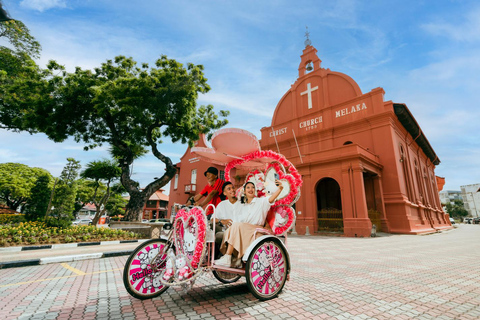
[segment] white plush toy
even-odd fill
[[[169,257],[166,262],[165,272],[163,276],[163,278],[166,282],[167,281],[173,276],[174,272],[173,263],[173,259],[170,258],[172,257]]]
[[[182,280],[187,279],[190,277],[190,269],[187,263],[187,260],[185,256],[178,256],[175,262],[175,265],[178,271],[178,280]]]
[[[285,197],[289,194],[291,189],[289,181],[287,179],[279,179],[279,177],[279,175],[275,168],[271,167],[266,171],[265,178],[265,184],[264,182],[266,196],[267,195],[268,196],[274,193],[278,188],[275,183],[275,180],[280,180],[283,186],[283,189],[280,194],[277,198],[277,201],[284,198]]]

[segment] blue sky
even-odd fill
[[[379,86],[385,90],[385,99],[407,104],[441,161],[435,174],[446,178],[445,190],[459,190],[460,186],[480,182],[480,140],[477,136],[480,118],[479,98],[480,78],[480,3],[476,1],[408,1],[370,1],[286,1],[191,1],[69,0],[2,0],[12,18],[23,21],[43,47],[40,66],[53,58],[73,72],[75,66],[91,69],[118,55],[132,56],[138,62],[153,63],[162,53],[183,63],[203,64],[211,91],[200,97],[198,104],[213,104],[217,110],[230,110],[229,127],[243,128],[260,137],[260,128],[270,125],[272,114],[279,100],[297,78],[300,56],[304,47],[305,25],[309,28],[312,45],[316,47],[323,67],[349,75],[357,82],[364,93]],[[107,147],[85,152],[82,146],[71,141],[55,144],[41,134],[31,135],[0,130],[0,162],[18,162],[47,169],[55,176],[59,175],[68,157],[74,157],[84,165],[93,160],[108,157]],[[144,186],[163,173],[164,166],[150,154],[135,162],[133,177]],[[176,163],[184,153],[186,145],[166,143],[159,148]]]

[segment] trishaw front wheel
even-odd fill
[[[168,286],[164,286],[159,280],[162,272],[165,268],[167,253],[166,251],[167,241],[162,239],[153,239],[145,242],[138,246],[129,257],[124,268],[123,277],[123,282],[128,293],[134,297],[141,300],[154,298],[154,297],[158,296],[168,289]]]
[[[245,275],[247,284],[252,294],[257,298],[261,300],[268,300],[274,298],[280,293],[284,286],[289,272],[289,268],[288,257],[283,246],[278,238],[268,238],[263,241],[259,242],[249,256],[247,262]]]

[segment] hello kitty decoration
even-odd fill
[[[174,224],[175,240],[175,246],[177,250],[177,254],[183,254],[187,260],[187,264],[190,263],[193,269],[198,268],[206,248],[206,236],[205,238],[207,224],[205,216],[201,208],[196,207],[189,210],[183,209],[177,212]]]
[[[291,207],[283,205],[278,205],[280,206],[275,206],[271,209],[274,214],[274,220],[272,228],[273,232],[277,235],[283,234],[291,229],[293,225],[295,220],[295,216],[294,209]]]
[[[183,255],[178,255],[175,261],[175,265],[177,270],[177,276],[178,280],[182,281],[191,277],[190,268],[187,262],[187,258]]]

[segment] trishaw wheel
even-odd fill
[[[129,294],[138,299],[150,299],[158,296],[168,289],[168,286],[164,286],[159,280],[159,277],[165,267],[167,253],[165,249],[167,241],[162,239],[151,239],[139,245],[129,257],[124,268],[123,276],[123,280],[125,287]]]
[[[247,284],[252,294],[257,298],[261,300],[268,300],[277,296],[283,288],[288,275],[288,258],[284,249],[279,239],[273,238],[268,238],[263,241],[258,243],[248,258],[247,262],[245,275]]]
[[[229,284],[233,283],[237,281],[241,278],[241,275],[226,272],[217,270],[213,270],[212,272],[215,278],[221,282],[225,284]]]

